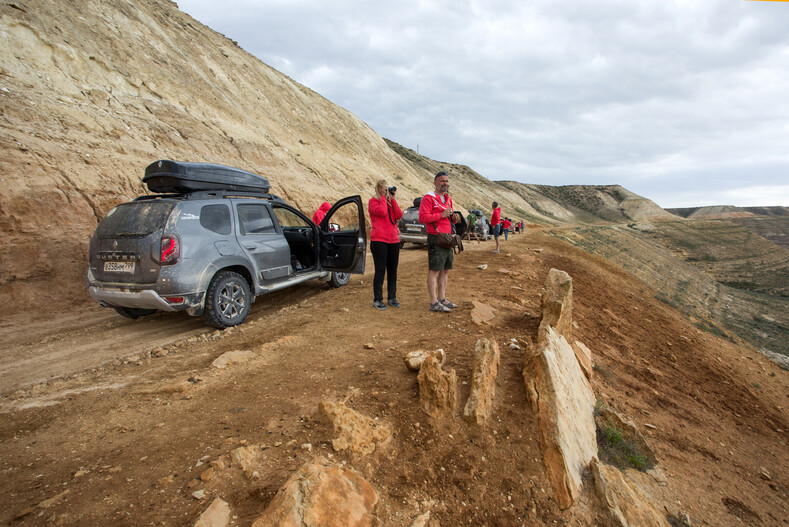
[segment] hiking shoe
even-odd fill
[[[441,302],[436,302],[430,305],[430,310],[432,311],[448,313],[451,311],[448,307],[444,306]]]
[[[457,305],[445,298],[439,301],[443,306],[452,309],[458,308],[458,305]]]
[[[387,309],[387,306],[381,301],[376,300],[376,301],[373,302],[373,306],[377,309],[379,310],[383,310]]]
[[[401,307],[401,305],[397,299],[389,299],[387,303],[391,306],[397,308]]]
[[[494,253],[498,253],[501,251],[497,250],[493,250],[490,252]]]

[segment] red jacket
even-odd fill
[[[432,234],[436,234],[439,232],[452,234],[452,225],[449,217],[442,218],[442,212],[446,209],[453,210],[453,203],[451,197],[445,194],[443,202],[435,192],[430,192],[424,196],[421,202],[419,212],[419,222],[426,226],[427,233]],[[434,223],[438,226],[438,232],[434,224]]]
[[[371,221],[371,231],[370,240],[388,243],[399,243],[399,230],[396,222],[404,215],[395,199],[392,197],[391,204],[387,204],[386,195],[378,198],[373,197],[369,200],[368,209]]]
[[[510,229],[512,225],[511,221],[510,221],[506,219],[503,222],[503,228],[506,229]]]
[[[501,211],[500,207],[498,207],[494,209],[494,210],[491,217],[490,223],[493,227],[494,226],[500,223]]]
[[[318,226],[325,216],[327,212],[331,209],[331,205],[327,202],[323,202],[320,206],[315,212],[312,217],[312,221]]]

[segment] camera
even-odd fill
[[[387,189],[390,194],[392,194],[396,193],[397,189],[397,187],[393,186],[389,187],[387,188],[389,189]]]

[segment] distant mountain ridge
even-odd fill
[[[789,216],[789,207],[778,206],[764,207],[712,206],[705,206],[701,207],[681,208],[667,208],[665,210],[671,213],[685,218],[702,219],[726,219],[759,216],[778,216],[780,217]]]
[[[678,208],[664,209],[678,216],[689,219],[709,220],[718,219],[732,221],[769,240],[779,246],[789,250],[789,207],[778,206],[762,207],[709,206],[708,206],[703,207],[685,208]]]

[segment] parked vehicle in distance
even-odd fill
[[[491,236],[490,227],[490,223],[481,210],[473,209],[469,209],[468,213],[472,213],[477,217],[474,231],[478,237],[482,240],[488,240]]]
[[[427,234],[425,225],[419,222],[419,206],[423,197],[416,197],[413,202],[413,206],[407,208],[398,222],[399,235],[401,249],[406,242],[425,245],[427,244]]]
[[[245,320],[257,296],[315,279],[325,280],[332,288],[348,284],[350,273],[364,273],[366,250],[366,235],[364,213],[360,195],[340,199],[328,212],[319,225],[277,196],[269,193],[270,185],[266,178],[240,169],[220,165],[162,160],[147,166],[143,180],[153,193],[116,206],[100,222],[90,240],[87,284],[90,295],[103,306],[113,308],[123,316],[134,318],[158,311],[184,311],[193,316],[202,316],[207,324],[220,329],[238,325]]]

